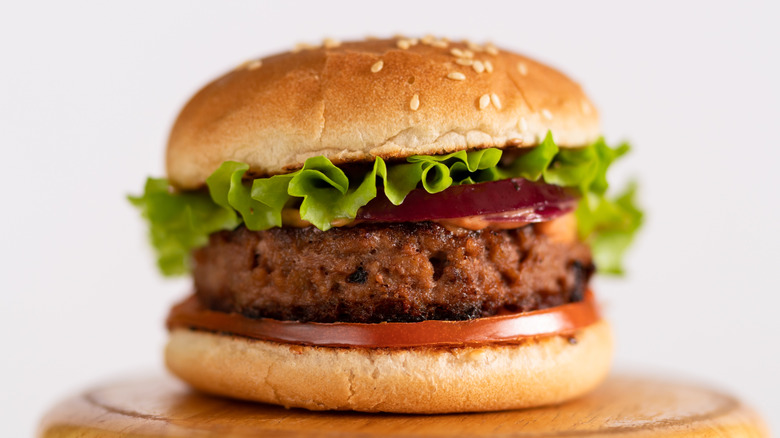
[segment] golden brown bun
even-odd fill
[[[352,410],[369,412],[434,413],[469,412],[514,409],[558,403],[586,393],[603,380],[609,370],[612,352],[612,338],[608,324],[602,320],[577,332],[573,344],[568,336],[553,336],[517,345],[452,348],[382,349],[309,347],[254,340],[248,338],[184,329],[173,329],[166,351],[167,366],[175,374],[199,390],[219,395],[314,410]]]
[[[183,189],[197,188],[224,161],[233,160],[249,164],[251,173],[258,176],[280,173],[299,168],[308,157],[324,155],[335,162],[401,157],[417,154],[437,154],[472,148],[536,145],[550,129],[560,147],[584,146],[599,136],[598,114],[579,86],[560,72],[518,54],[489,47],[481,50],[471,44],[391,39],[361,41],[284,53],[250,62],[212,82],[193,97],[180,114],[171,133],[167,153],[167,169],[170,182]]]

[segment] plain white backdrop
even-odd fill
[[[336,1],[303,3],[221,2],[4,2],[0,9],[0,186],[2,195],[0,272],[3,283],[0,308],[0,409],[4,436],[31,436],[39,417],[57,400],[113,376],[162,369],[163,321],[169,305],[189,291],[188,280],[163,280],[155,270],[142,223],[124,196],[140,190],[147,175],[162,175],[166,134],[179,108],[202,84],[246,59],[291,48],[296,42],[317,43],[327,36],[342,39],[401,33],[412,36],[437,35],[497,43],[554,65],[580,82],[600,109],[608,141],[631,140],[635,152],[615,169],[614,180],[640,179],[641,200],[647,210],[646,226],[631,254],[627,278],[597,280],[598,289],[618,337],[616,365],[621,370],[641,370],[702,382],[732,392],[759,409],[777,432],[780,428],[780,255],[780,191],[778,132],[780,115],[778,3],[762,2],[495,2],[395,2]]]

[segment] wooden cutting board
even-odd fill
[[[769,433],[756,413],[729,395],[697,385],[638,375],[614,375],[594,392],[580,399],[561,405],[526,410],[472,414],[432,415],[369,414],[349,412],[315,412],[219,398],[198,393],[171,377],[160,375],[121,379],[94,388],[58,404],[42,420],[39,430],[40,437],[247,437],[251,436],[276,437],[377,437],[400,436],[433,437],[437,436],[568,437],[768,437]]]

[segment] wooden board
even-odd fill
[[[170,376],[156,376],[122,379],[97,387],[59,404],[44,417],[39,429],[40,437],[250,437],[337,436],[358,437],[416,436],[427,437],[445,436],[588,437],[769,437],[768,432],[759,417],[733,397],[704,387],[650,377],[630,375],[614,375],[596,391],[585,397],[562,405],[518,411],[433,416],[334,412],[314,412],[218,398],[197,393]]]

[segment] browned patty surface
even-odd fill
[[[214,310],[239,312],[250,317],[268,317],[286,320],[334,322],[418,321],[428,319],[458,320],[494,315],[503,308],[526,311],[555,306],[581,298],[593,268],[589,247],[581,243],[554,241],[531,225],[512,230],[453,231],[432,222],[359,225],[322,231],[315,228],[285,228],[254,232],[244,228],[212,234],[208,245],[195,252],[194,278],[197,296],[206,305]]]

